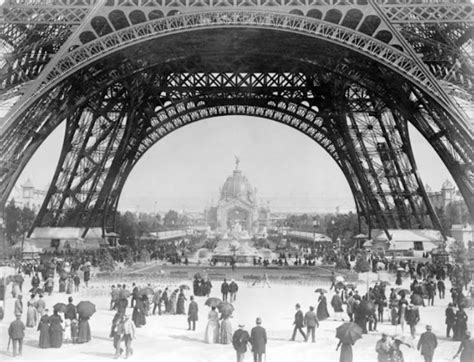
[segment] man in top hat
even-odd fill
[[[229,285],[230,301],[231,303],[235,301],[236,299],[236,295],[238,290],[238,286],[236,282],[232,279],[230,284]]]
[[[256,320],[256,326],[252,328],[250,336],[250,340],[252,347],[254,358],[254,362],[262,362],[262,354],[266,353],[266,347],[267,339],[266,330],[261,326],[262,322],[261,318],[259,316]]]
[[[250,341],[250,336],[248,332],[244,329],[246,327],[242,324],[238,324],[238,328],[234,333],[232,339],[232,343],[237,355],[237,362],[242,362],[244,361],[244,357],[247,350],[247,345]]]
[[[390,350],[391,352],[391,347],[389,342],[387,338],[387,334],[386,333],[382,333],[382,338],[376,342],[376,351],[378,355],[378,362],[389,362],[391,359]]]
[[[422,333],[418,342],[417,349],[421,351],[421,355],[423,355],[425,362],[432,362],[433,360],[434,351],[437,346],[437,339],[436,335],[431,332],[433,326],[429,325],[426,325],[426,332]]]
[[[196,302],[195,303],[194,298],[192,295],[190,298],[190,302],[188,308],[188,330],[192,330],[194,331],[196,327],[196,322],[198,319],[198,306]]]
[[[25,335],[25,326],[21,319],[21,314],[16,314],[16,319],[10,325],[8,331],[9,337],[12,341],[13,345],[13,355],[15,358],[17,354],[21,356],[22,354],[23,339]]]

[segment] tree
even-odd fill
[[[365,252],[362,252],[357,258],[356,263],[354,269],[356,272],[361,273],[370,271],[370,266],[367,260],[367,257]]]
[[[137,236],[139,231],[138,220],[134,213],[128,211],[123,214],[117,212],[117,217],[116,222],[118,234],[120,235],[120,244],[124,245],[128,244],[132,246]]]
[[[463,241],[461,241],[455,240],[451,246],[450,247],[450,251],[449,251],[451,256],[457,264],[464,265],[462,264],[467,264],[467,251]]]
[[[169,210],[166,214],[163,221],[165,226],[169,227],[173,227],[178,225],[178,222],[179,216],[177,212],[173,210]]]
[[[115,262],[110,253],[108,249],[102,249],[102,253],[100,265],[99,267],[100,271],[102,271],[111,272],[115,270]]]

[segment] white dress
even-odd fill
[[[206,343],[216,343],[218,342],[219,334],[219,320],[218,313],[215,311],[211,310],[208,315],[208,323],[205,331],[205,335],[204,339]]]

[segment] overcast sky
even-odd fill
[[[240,157],[240,167],[252,185],[257,188],[257,196],[264,204],[268,202],[272,211],[285,212],[334,212],[337,206],[342,211],[355,210],[354,202],[348,185],[342,173],[330,156],[316,143],[301,133],[287,126],[261,118],[238,116],[228,116],[203,120],[174,131],[150,149],[134,169],[125,185],[119,205],[120,210],[159,211],[174,210],[202,211],[204,207],[217,202],[219,190],[227,177],[231,175],[235,165],[234,156]],[[42,146],[20,177],[20,184],[30,177],[36,187],[43,188],[49,183],[59,154],[64,128],[60,127]],[[438,190],[447,178],[451,179],[445,167],[427,142],[412,128],[413,147],[421,176],[434,190]]]

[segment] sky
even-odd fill
[[[355,210],[353,198],[344,176],[334,161],[318,144],[303,134],[285,125],[262,118],[242,116],[227,116],[203,120],[178,129],[153,146],[142,158],[130,175],[125,185],[119,205],[119,210],[151,212],[164,212],[171,209],[179,211],[202,211],[205,207],[217,203],[220,189],[235,167],[235,155],[240,158],[240,169],[257,191],[257,198],[274,212],[335,212],[337,206],[343,212]],[[19,185],[29,177],[37,188],[44,188],[50,183],[59,154],[65,127],[60,126],[43,144],[20,176]],[[412,126],[410,130],[416,160],[423,182],[430,185],[433,190],[439,190],[446,179],[452,180],[447,170],[431,147]]]

